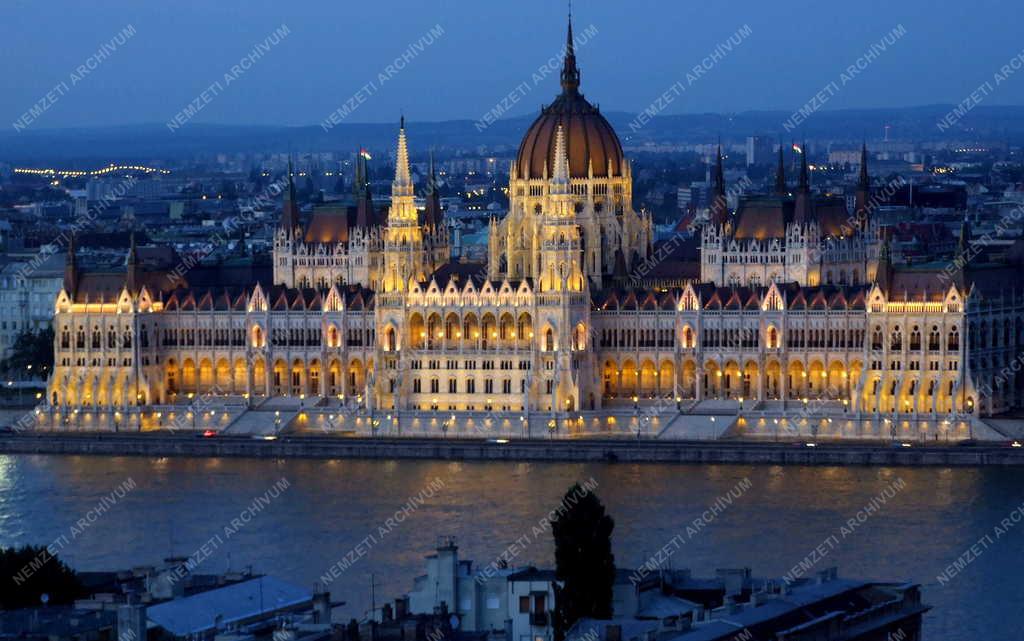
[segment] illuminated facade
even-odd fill
[[[1024,301],[1017,268],[899,269],[890,264],[888,246],[871,222],[866,161],[852,216],[835,201],[811,199],[805,166],[795,195],[789,193],[781,172],[776,196],[744,201],[734,214],[725,207],[721,161],[716,169],[716,200],[701,238],[700,277],[682,287],[630,288],[631,275],[655,255],[650,216],[631,209],[631,168],[610,125],[581,94],[570,29],[560,97],[542,112],[525,136],[510,174],[510,210],[505,220],[492,222],[487,264],[450,262],[438,195],[428,188],[426,210],[416,209],[405,128],[400,127],[391,205],[386,218],[376,215],[360,160],[355,207],[317,211],[303,222],[290,187],[273,247],[273,284],[183,285],[141,265],[134,244],[121,274],[79,274],[72,245],[62,293],[56,299],[56,366],[46,397],[52,408],[123,408],[172,404],[184,396],[211,393],[248,400],[289,398],[324,406],[354,398],[365,408],[411,411],[575,412],[656,404],[684,408],[701,401],[756,402],[794,401],[790,407],[821,400],[857,414],[938,417],[952,413],[994,414],[1019,405],[1024,397],[1014,360],[1024,347]]]

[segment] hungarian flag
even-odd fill
[[[359,155],[364,159],[367,160],[371,160],[372,158],[370,153],[365,149],[360,149]]]
[[[794,142],[793,144],[792,142],[792,150],[797,153],[799,154],[803,154],[803,150],[800,144]]]

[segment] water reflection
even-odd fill
[[[291,486],[235,535],[207,562],[210,572],[250,565],[308,587],[371,532],[379,539],[373,549],[330,586],[338,599],[349,602],[347,617],[368,606],[370,574],[375,575],[378,593],[394,597],[407,591],[439,536],[455,535],[462,555],[485,565],[553,509],[569,484],[594,477],[600,495],[616,520],[614,549],[619,566],[637,565],[700,516],[715,499],[749,477],[752,487],[672,557],[673,565],[708,574],[720,567],[750,566],[759,574],[784,574],[888,486],[899,480],[904,488],[830,554],[820,569],[836,563],[845,576],[917,581],[925,584],[925,599],[937,608],[926,620],[927,639],[1016,638],[1017,628],[1002,596],[1016,593],[1024,567],[1024,527],[1011,533],[946,587],[938,587],[935,576],[1021,502],[1023,470],[987,469],[741,466],[685,466],[395,461],[179,459],[0,456],[0,545],[50,542],[119,483],[131,477],[138,486],[67,548],[70,560],[79,569],[103,569],[158,562],[163,556],[191,554],[283,476]],[[436,478],[445,485],[397,526],[381,535],[381,526]],[[551,565],[551,535],[532,537],[515,562]]]

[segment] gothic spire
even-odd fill
[[[966,212],[962,221],[958,243],[957,258],[960,258],[965,264],[966,262],[969,250],[971,234],[971,228],[967,217]]]
[[[294,176],[293,164],[291,155],[289,155],[287,170],[287,189],[285,197],[288,202],[296,202],[296,192],[293,178]]]
[[[567,152],[566,140],[564,127],[559,123],[556,134],[554,163],[552,181],[558,185],[568,185],[569,179],[569,162]]]
[[[130,244],[129,251],[126,258],[126,265],[130,266],[138,264],[137,248],[134,230],[130,234]]]
[[[717,148],[716,163],[713,179],[713,184],[714,194],[717,196],[725,196],[725,186],[723,162],[723,158],[721,144],[719,143]]]
[[[788,193],[788,187],[786,182],[784,162],[783,144],[780,140],[779,148],[777,172],[776,173],[776,183],[775,187],[777,196],[786,196]]]
[[[882,244],[880,250],[877,264],[875,282],[888,296],[891,282],[892,271],[890,234],[887,229],[882,235]]]
[[[577,92],[580,84],[580,73],[577,67],[575,53],[572,25],[571,7],[568,22],[566,46],[562,71],[561,72],[561,85],[564,93],[572,94]]]
[[[870,180],[867,167],[868,155],[866,145],[866,141],[862,146],[861,155],[860,170],[858,186],[862,189],[866,190],[870,189]]]
[[[357,211],[356,222],[356,227],[370,227],[378,224],[369,183],[369,175],[366,160],[366,152],[361,146],[356,158],[354,193]]]
[[[358,200],[365,188],[366,184],[364,173],[364,163],[362,146],[357,150],[357,155],[355,161],[353,187],[353,196]]]
[[[871,211],[872,206],[869,201],[871,194],[870,180],[867,166],[868,156],[866,143],[862,144],[860,170],[858,183],[855,193],[855,214],[860,230],[865,231],[869,228]]]
[[[280,225],[283,229],[290,233],[299,225],[298,207],[294,182],[293,177],[293,162],[289,154],[287,169],[287,185],[284,195]]]
[[[801,161],[798,184],[796,192],[795,213],[794,211],[795,220],[800,224],[811,222],[814,217],[814,206],[810,194],[810,188],[809,167],[807,159],[807,146],[805,141],[800,148],[800,153]]]
[[[805,141],[801,147],[801,163],[798,187],[802,191],[808,192],[810,189],[809,168],[807,158],[807,146]]]
[[[400,127],[397,147],[395,177],[393,185],[393,195],[404,196],[413,194],[413,186],[410,168],[408,147],[403,116],[400,122]]]
[[[966,211],[962,222],[958,241],[958,245],[954,259],[954,264],[957,268],[955,272],[956,276],[954,280],[958,287],[964,288],[967,282],[966,273],[968,263],[972,257],[970,251],[971,228],[967,216]]]
[[[73,299],[77,285],[77,264],[74,232],[72,232],[69,239],[68,250],[66,257],[63,287]]]
[[[726,195],[723,164],[723,159],[721,149],[721,144],[719,143],[717,151],[716,165],[713,174],[713,181],[711,198],[710,217],[711,223],[715,225],[723,225],[727,223],[729,217],[728,204]]]
[[[137,290],[139,277],[138,268],[138,256],[134,230],[130,236],[130,245],[126,260],[126,286],[129,291],[133,293]]]
[[[429,156],[429,162],[424,219],[424,225],[436,227],[439,226],[443,218],[443,213],[441,207],[435,170],[433,151],[431,150]]]

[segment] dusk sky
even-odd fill
[[[490,1],[227,0],[56,2],[9,0],[4,5],[0,51],[4,64],[0,82],[0,117],[5,128],[62,82],[69,88],[34,121],[33,128],[165,123],[284,24],[288,34],[202,108],[194,122],[275,125],[316,125],[439,24],[444,31],[400,71],[378,86],[346,120],[350,122],[393,122],[403,110],[409,120],[479,119],[524,81],[528,84],[511,115],[529,115],[557,92],[557,73],[536,84],[531,77],[564,43],[566,4],[552,0]],[[604,109],[638,113],[729,37],[748,24],[751,34],[681,94],[663,113],[725,112],[758,109],[796,110],[900,24],[906,33],[828,101],[827,109],[958,103],[1022,51],[1020,0],[976,0],[967,4],[926,0],[827,2],[803,0],[714,2],[635,0],[628,2],[576,0],[575,21],[578,33],[593,25],[597,32],[578,52],[584,93]],[[1024,104],[1024,73],[1021,69],[984,99],[986,105]],[[135,33],[72,86],[70,78],[76,68],[124,29],[132,27]]]

